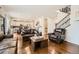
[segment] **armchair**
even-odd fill
[[[49,34],[49,40],[59,43],[63,42],[65,38],[65,29],[61,28],[56,28],[54,31],[54,33]]]

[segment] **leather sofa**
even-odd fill
[[[54,31],[54,33],[50,33],[49,36],[49,40],[53,41],[57,43],[60,43],[64,41],[65,39],[65,32],[66,30],[62,28],[56,28]]]
[[[34,34],[34,29],[24,29],[23,33],[22,31],[23,40],[25,41],[30,40],[30,37],[34,36],[35,32]]]

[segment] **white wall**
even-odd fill
[[[48,28],[48,33],[53,33],[53,31],[55,28],[55,19],[53,18],[47,17],[42,17],[44,16],[36,18],[35,23],[35,25],[38,20],[40,24],[41,27],[42,25],[42,30],[43,32],[44,20],[46,18],[47,18]]]
[[[79,6],[71,6],[71,22],[70,20],[71,26],[70,25],[67,29],[66,36],[66,40],[72,43],[77,44],[79,45],[79,21],[76,20],[79,20],[79,12],[78,14],[79,10]]]
[[[48,33],[53,33],[53,32],[55,28],[55,18],[49,18],[48,16]]]
[[[48,32],[49,33],[53,33],[53,31],[55,28],[55,18],[46,17],[41,17],[37,18],[37,21],[39,21],[41,26],[42,26],[42,30],[43,32],[44,20],[46,18],[47,20]]]

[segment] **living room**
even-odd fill
[[[1,39],[0,45],[1,49],[0,47],[0,54],[67,54],[65,53],[70,54],[79,53],[79,42],[78,37],[79,39],[79,33],[76,32],[79,30],[78,25],[79,25],[78,21],[79,11],[79,6],[69,5],[44,5],[46,6],[42,5],[1,5],[0,8],[0,41]]]

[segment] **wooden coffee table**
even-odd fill
[[[49,47],[48,46],[48,39],[44,39],[43,36],[33,36],[35,37],[31,37],[31,42],[32,50],[34,51],[38,49],[39,48]]]

